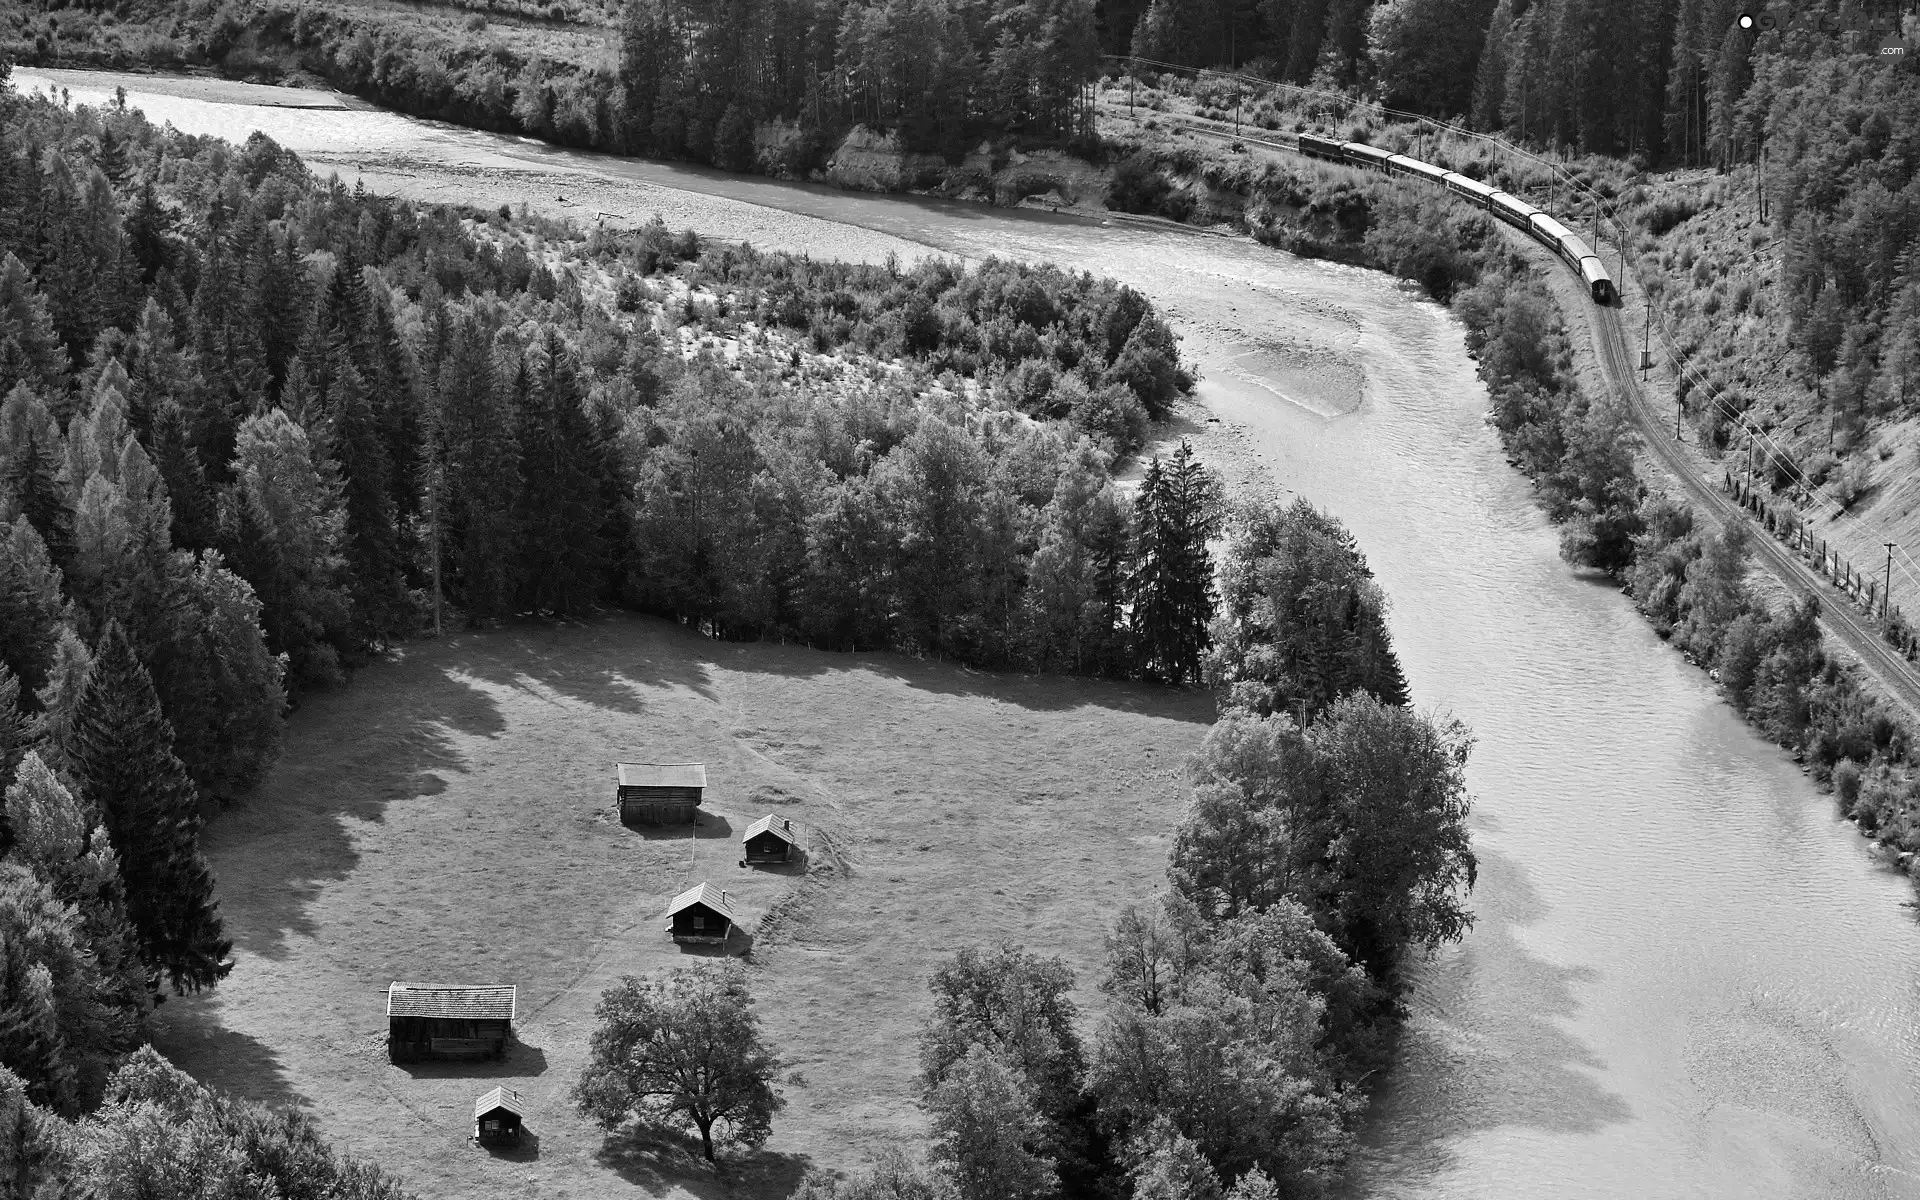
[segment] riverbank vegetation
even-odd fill
[[[1222,712],[1187,769],[1193,793],[1175,836],[1165,893],[1121,911],[1110,926],[1099,987],[1104,1010],[1086,1039],[1067,965],[1012,944],[964,948],[933,974],[934,1007],[921,1036],[922,1099],[933,1120],[927,1169],[897,1159],[846,1185],[815,1178],[796,1195],[811,1200],[952,1196],[958,1200],[1114,1195],[1248,1200],[1331,1195],[1352,1152],[1370,1078],[1387,1065],[1411,955],[1458,940],[1473,923],[1464,901],[1476,878],[1463,773],[1472,737],[1456,719],[1409,709],[1365,559],[1339,521],[1306,505],[1253,501],[1236,511],[1228,537],[1228,585],[1207,678],[1222,694]]]

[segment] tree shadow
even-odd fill
[[[712,680],[697,654],[681,653],[707,640],[667,620],[614,611],[585,621],[525,621],[447,640],[450,665],[492,683],[529,692],[544,689],[596,708],[636,715],[646,710],[645,687],[682,687],[713,700]],[[635,643],[636,626],[665,643],[656,647]],[[599,653],[582,655],[582,640]]]
[[[929,694],[995,700],[1035,712],[1063,712],[1086,708],[1098,708],[1200,724],[1212,724],[1217,714],[1217,695],[1212,689],[1175,687],[1064,674],[1027,674],[983,670],[949,661],[917,658],[892,652],[840,652],[764,644],[752,664],[729,664],[744,672],[805,680],[861,670]]]
[[[812,1161],[809,1155],[743,1149],[721,1143],[717,1148],[717,1163],[707,1163],[702,1154],[698,1137],[691,1132],[654,1124],[630,1124],[606,1136],[595,1160],[630,1183],[657,1197],[682,1188],[699,1197],[750,1197],[754,1200],[776,1200],[790,1195],[807,1173]]]
[[[275,1051],[253,1036],[224,1027],[218,1012],[223,1000],[213,995],[171,998],[157,1009],[148,1028],[152,1045],[177,1067],[200,1080],[217,1079],[221,1088],[232,1095],[276,1109],[310,1107],[310,1101],[296,1089]]]
[[[1596,974],[1591,968],[1559,966],[1530,954],[1515,933],[1538,919],[1545,906],[1513,859],[1482,849],[1479,862],[1478,921],[1463,943],[1414,968],[1413,1017],[1401,1031],[1394,1065],[1374,1096],[1353,1171],[1342,1194],[1354,1198],[1376,1194],[1389,1181],[1394,1192],[1420,1189],[1454,1168],[1458,1145],[1481,1133],[1514,1126],[1559,1135],[1587,1135],[1633,1117],[1628,1101],[1594,1081],[1606,1064],[1563,1026],[1581,1008],[1574,988]],[[1473,1025],[1457,1023],[1454,1013],[1473,1012]]]
[[[469,1079],[477,1082],[538,1077],[545,1074],[549,1064],[544,1050],[521,1042],[516,1038],[510,1038],[505,1054],[499,1059],[449,1060],[427,1060],[393,1064],[414,1079]]]
[[[388,804],[442,794],[449,775],[468,772],[465,756],[454,748],[455,736],[495,737],[506,727],[498,707],[486,693],[435,664],[401,661],[360,671],[351,684],[314,693],[288,723],[283,757],[267,780],[251,797],[219,813],[203,830],[202,845],[220,881],[226,932],[242,950],[269,958],[283,958],[289,937],[317,934],[308,908],[326,886],[350,875],[359,859],[349,825],[383,822]]]

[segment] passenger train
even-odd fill
[[[1596,304],[1611,305],[1617,300],[1616,286],[1597,255],[1578,236],[1554,218],[1519,199],[1467,177],[1415,159],[1356,142],[1341,142],[1302,132],[1298,138],[1300,153],[1347,164],[1384,170],[1390,174],[1414,175],[1449,190],[1540,241],[1580,273]]]

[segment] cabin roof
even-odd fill
[[[706,788],[706,776],[704,764],[654,764],[616,763],[619,787],[681,787]]]
[[[729,920],[738,923],[732,900],[725,893],[705,881],[677,895],[668,906],[667,915],[671,916],[696,904],[703,905]]]
[[[504,1087],[496,1087],[477,1098],[474,1104],[474,1117],[478,1119],[496,1110],[504,1110],[518,1116],[524,1115],[520,1106],[517,1092]]]
[[[517,988],[513,985],[455,985],[394,982],[389,986],[387,1016],[510,1021],[514,1019]]]
[[[770,814],[748,825],[742,836],[742,842],[749,841],[762,834],[770,833],[790,845],[796,844],[796,838],[787,819],[776,814]]]

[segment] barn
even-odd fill
[[[516,987],[512,985],[455,985],[394,982],[388,987],[389,1059],[395,1063],[426,1060],[499,1058],[504,1055],[515,1013]]]
[[[788,819],[771,814],[752,823],[742,835],[744,855],[743,865],[756,864],[783,864],[791,861],[796,844],[796,836]]]
[[[669,921],[667,929],[676,943],[724,944],[737,920],[732,900],[728,893],[704,882],[674,897],[667,910]]]
[[[498,1141],[517,1141],[522,1127],[522,1113],[518,1092],[504,1087],[495,1087],[478,1098],[474,1103],[475,1139],[483,1143]]]
[[[616,763],[618,783],[617,796],[622,822],[685,823],[695,820],[697,807],[702,803],[706,780],[705,764],[654,764]]]

